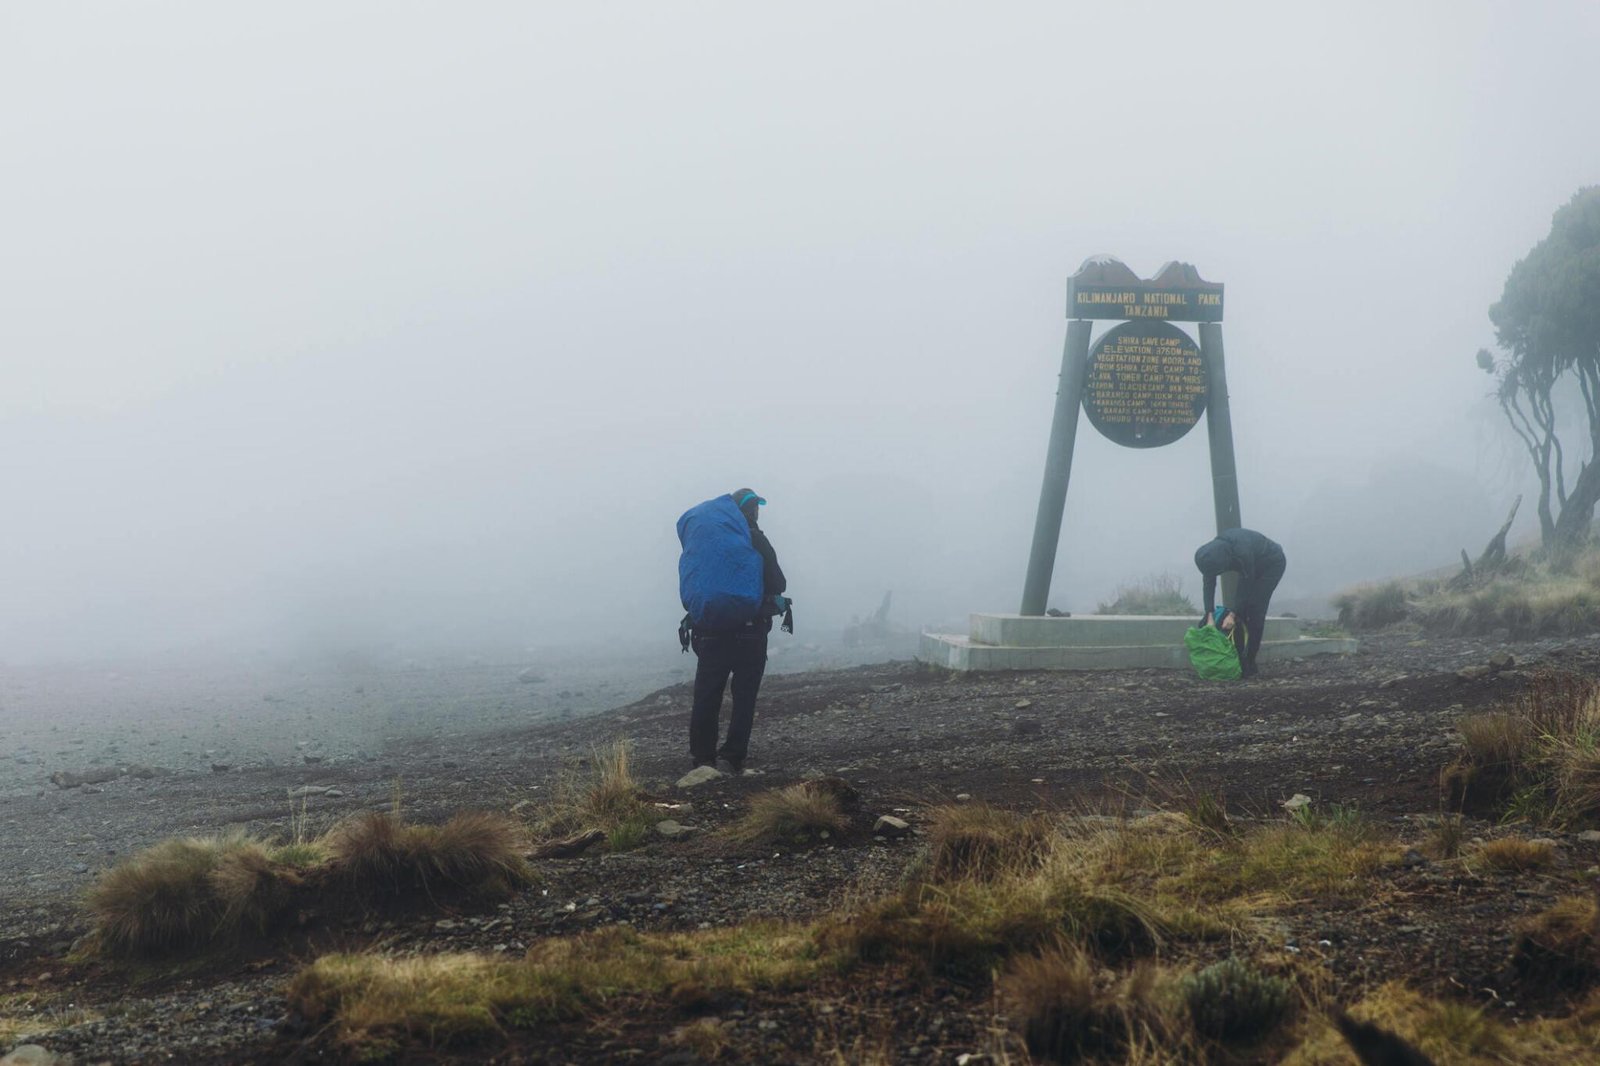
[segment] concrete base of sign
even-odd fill
[[[968,635],[923,633],[917,659],[957,671],[1052,669],[1075,670],[1146,668],[1190,668],[1183,637],[1194,618],[1154,616],[1091,616],[1060,618],[1012,615],[973,614]],[[1303,637],[1299,618],[1269,618],[1257,661],[1266,663],[1319,654],[1351,654],[1359,647],[1355,638]]]

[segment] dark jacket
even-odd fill
[[[750,530],[752,544],[763,558],[763,608],[753,625],[765,632],[771,632],[773,615],[783,613],[774,609],[772,598],[786,591],[786,579],[780,566],[774,549],[769,540],[757,524],[751,523]]]
[[[1224,572],[1237,572],[1243,579],[1252,580],[1274,570],[1280,570],[1285,560],[1283,549],[1277,542],[1254,530],[1236,528],[1225,531],[1196,550],[1194,560],[1204,580],[1204,611],[1209,618],[1215,608],[1215,579]]]

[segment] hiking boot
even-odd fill
[[[738,775],[743,772],[745,760],[744,756],[735,756],[726,752],[719,752],[719,756],[723,761],[727,763],[734,775]]]

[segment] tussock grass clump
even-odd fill
[[[1465,750],[1460,763],[1445,769],[1441,780],[1463,799],[1487,798],[1506,803],[1511,811],[1539,822],[1560,826],[1600,818],[1600,681],[1576,675],[1545,675],[1538,678],[1513,704],[1499,711],[1464,717],[1459,724]]]
[[[1199,616],[1200,610],[1183,590],[1185,585],[1179,577],[1170,573],[1163,573],[1117,587],[1114,599],[1110,603],[1103,602],[1098,605],[1096,615]]]
[[[393,813],[368,810],[335,825],[323,840],[332,879],[365,899],[392,898],[444,891],[457,891],[488,895],[502,895],[530,882],[532,874],[521,855],[521,831],[507,817],[474,811],[457,815],[441,826],[409,824]]]
[[[1565,897],[1543,912],[1524,921],[1518,929],[1512,952],[1512,962],[1518,973],[1531,980],[1562,985],[1583,986],[1600,976],[1600,906],[1593,895]]]
[[[1335,597],[1332,602],[1338,613],[1338,623],[1351,632],[1364,632],[1379,629],[1406,620],[1408,613],[1406,588],[1399,582],[1393,581],[1381,584],[1364,586],[1349,590]]]
[[[973,803],[939,807],[932,812],[927,833],[928,845],[927,876],[933,880],[992,880],[1041,867],[1048,859],[1055,835],[1046,819],[1032,815],[1023,815],[982,803]]]
[[[165,840],[105,873],[87,894],[99,950],[123,957],[189,955],[235,948],[246,938],[269,935],[310,893],[325,901],[325,888],[342,888],[357,900],[398,902],[450,892],[496,895],[527,883],[532,876],[520,853],[520,832],[512,821],[492,814],[463,814],[438,827],[406,824],[394,814],[368,812],[343,821],[319,840],[272,847],[242,835]]]
[[[204,951],[234,941],[246,933],[264,933],[285,912],[301,874],[295,867],[275,861],[261,843],[239,834],[221,837],[172,839],[145,850],[104,874],[89,892],[88,900],[100,949],[114,955],[162,955]]]
[[[1458,815],[1442,815],[1434,824],[1424,844],[1424,851],[1435,859],[1448,860],[1458,858],[1466,839],[1466,831],[1463,819]]]
[[[1396,982],[1380,986],[1349,1011],[1350,1018],[1368,1023],[1394,1034],[1442,1066],[1455,1064],[1554,1061],[1549,1059],[1539,1060],[1512,1055],[1506,1029],[1488,1018],[1481,1010],[1458,1002],[1428,998]],[[1284,1060],[1286,1064],[1302,1066],[1347,1066],[1353,1060],[1346,1039],[1326,1020],[1319,1020],[1303,1044]]]
[[[1504,874],[1513,874],[1545,869],[1554,862],[1554,850],[1549,844],[1531,841],[1520,837],[1506,837],[1485,843],[1469,857],[1469,863],[1475,870]]]
[[[731,838],[746,842],[772,842],[811,837],[823,833],[840,833],[849,828],[849,818],[838,793],[817,782],[805,781],[780,789],[761,793],[751,799],[747,814],[728,831]]]
[[[534,835],[540,841],[558,840],[583,831],[599,829],[606,833],[606,845],[612,852],[629,850],[645,842],[656,819],[656,813],[644,796],[631,767],[631,744],[625,739],[592,750],[584,772],[568,772],[557,782],[552,801],[535,812],[531,822]]]
[[[1183,978],[1178,987],[1197,1033],[1211,1039],[1223,1041],[1251,1040],[1266,1034],[1284,1021],[1292,1009],[1292,986],[1284,979],[1266,974],[1238,958],[1231,957]]]
[[[1184,1050],[1193,1051],[1173,1008],[1172,997],[1161,994],[1161,972],[1148,963],[1139,964],[1122,976],[1100,970],[1091,956],[1070,945],[1015,959],[1000,980],[1000,989],[1030,1054],[1048,1062],[1069,1063],[1086,1059],[1113,1058],[1117,1061],[1139,1061],[1144,1058],[1172,1061],[1188,1058]]]
[[[668,995],[687,985],[717,995],[799,987],[835,963],[817,951],[808,928],[768,922],[728,929],[688,933],[648,934],[618,928],[537,944],[523,959],[467,954],[396,957],[374,954],[324,956],[298,974],[287,989],[289,1005],[306,1017],[328,1023],[336,1045],[351,1055],[373,1057],[413,1042],[434,1048],[460,1046],[495,1037],[508,1028],[531,1028],[584,1015],[621,996]]]

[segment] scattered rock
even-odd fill
[[[1496,673],[1514,668],[1518,662],[1512,653],[1502,651],[1491,656],[1488,662],[1489,668]]]
[[[1429,861],[1421,852],[1414,848],[1411,848],[1407,850],[1402,858],[1402,864],[1409,868],[1414,868],[1428,865]]]
[[[1600,830],[1586,830],[1577,834],[1577,838],[1580,842],[1587,843],[1600,843]]]
[[[222,774],[232,771],[232,765],[225,763],[211,763],[211,771],[215,774]]]
[[[528,684],[540,684],[546,681],[545,677],[531,668],[522,670],[517,676],[517,680],[521,683]]]
[[[319,796],[327,794],[332,786],[314,785],[305,785],[285,790],[289,798],[306,798],[312,796]]]
[[[656,832],[667,839],[672,839],[686,834],[693,831],[695,827],[685,826],[672,819],[666,819],[656,823],[655,828]]]
[[[1016,736],[1041,736],[1043,731],[1042,724],[1037,718],[1016,718],[1012,724],[1012,733]]]
[[[1032,699],[1023,698],[1016,701],[1014,704],[1014,709],[1025,709],[1032,706]]]
[[[909,823],[902,819],[891,815],[882,815],[876,821],[873,828],[874,834],[892,838],[907,836],[911,830]]]
[[[718,780],[724,776],[715,766],[703,765],[692,770],[679,779],[676,783],[676,787],[685,789],[695,787],[709,782]]]
[[[1409,679],[1409,675],[1403,674],[1399,674],[1388,678],[1379,684],[1379,689],[1390,689],[1395,687]]]
[[[320,764],[324,761],[324,757],[320,755],[303,754],[302,758],[305,764],[312,765]]]
[[[1480,680],[1489,676],[1493,672],[1488,665],[1472,665],[1460,669],[1456,673],[1457,680],[1465,682]]]
[[[1310,796],[1296,792],[1290,799],[1283,801],[1281,805],[1283,809],[1291,813],[1302,810],[1311,806],[1313,802]]]
[[[967,802],[972,799],[971,795],[967,793],[960,793],[955,796],[956,801],[961,802]]]
[[[55,1054],[36,1044],[22,1044],[0,1059],[0,1066],[69,1066],[71,1060]]]

